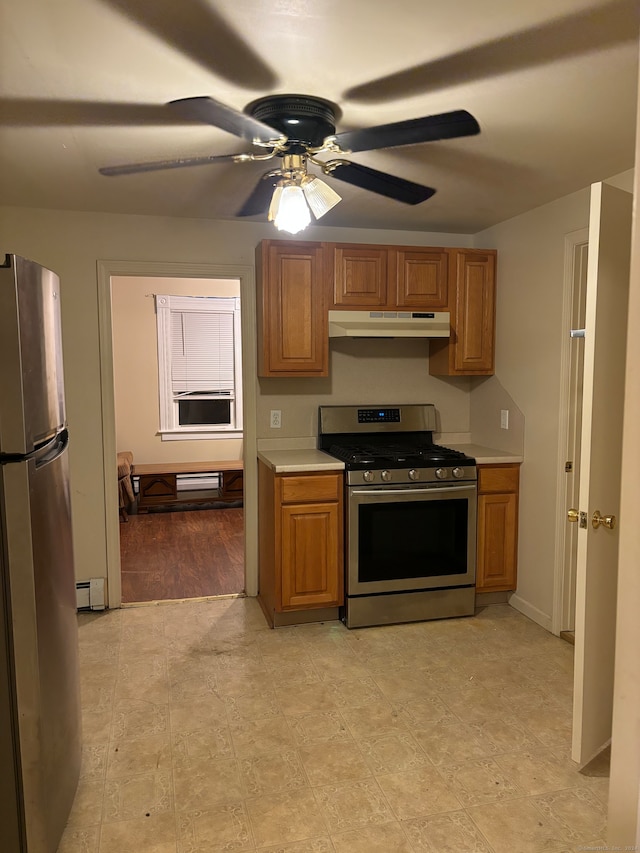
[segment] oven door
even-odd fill
[[[477,492],[475,483],[450,485],[349,487],[347,521],[347,594],[351,596],[471,585],[475,584]]]

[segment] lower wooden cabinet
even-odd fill
[[[264,463],[259,463],[259,601],[271,625],[292,624],[298,621],[313,621],[313,611],[318,611],[317,618],[332,618],[324,611],[343,605],[343,475],[338,473],[276,474]]]
[[[478,465],[477,571],[476,578],[476,592],[507,591],[516,589],[517,572],[519,464],[501,464],[499,465]]]

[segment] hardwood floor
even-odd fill
[[[179,512],[153,513],[129,516],[129,522],[120,524],[122,599],[125,603],[133,602],[188,598],[244,592],[244,529],[242,508],[230,508]]]

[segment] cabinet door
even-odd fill
[[[456,293],[455,322],[456,340],[454,365],[456,372],[485,374],[494,372],[495,283],[495,255],[490,253],[464,252],[458,251],[456,259]]]
[[[320,243],[294,243],[275,241],[264,241],[257,249],[257,277],[262,289],[262,297],[258,302],[259,321],[262,340],[259,349],[259,376],[328,376],[328,336],[326,304],[323,291],[323,249]]]
[[[444,250],[423,250],[415,248],[400,248],[391,251],[391,262],[393,266],[396,289],[395,297],[397,308],[407,308],[433,310],[448,310],[448,253]]]
[[[139,475],[139,483],[138,506],[140,508],[162,504],[173,501],[177,499],[177,479],[175,474],[157,474],[153,475],[145,474]]]
[[[495,301],[495,270],[496,252],[492,250],[485,251],[461,249],[449,249],[449,307],[451,318],[451,335],[449,339],[434,339],[430,340],[429,372],[433,375],[492,375],[494,371]]]
[[[478,499],[478,551],[476,589],[479,592],[512,590],[516,588],[518,495],[513,493],[480,495]]]
[[[333,286],[332,300],[334,308],[348,307],[366,309],[383,307],[387,305],[388,288],[387,284],[388,272],[388,249],[384,247],[340,244],[327,244],[327,250]]]
[[[316,607],[338,606],[343,603],[342,588],[341,546],[339,532],[339,503],[334,503],[303,504],[281,506],[281,601],[283,610]]]

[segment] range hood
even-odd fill
[[[450,334],[450,312],[385,311],[344,311],[330,310],[329,315],[329,337],[393,337],[448,338]]]

